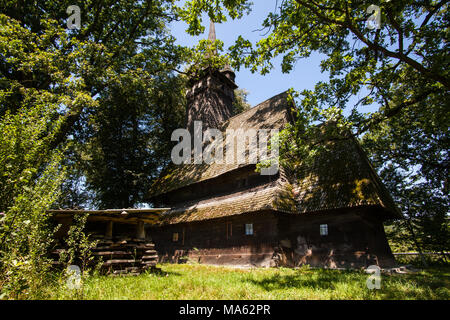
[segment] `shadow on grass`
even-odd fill
[[[384,276],[385,282],[388,287],[390,288],[382,290],[383,296],[386,299],[443,299],[448,300],[450,297],[450,277],[442,274],[434,272],[430,274],[397,274]]]
[[[349,276],[354,274],[356,277],[350,281],[358,281],[361,274],[349,271],[331,270],[326,270],[303,271],[295,272],[295,274],[285,275],[277,274],[261,280],[249,279],[248,281],[262,288],[267,291],[283,289],[295,288],[330,289],[334,289],[336,284],[340,282],[349,281]]]
[[[444,299],[446,300],[450,298],[450,277],[441,271],[412,274],[392,274],[394,275],[383,274],[381,280],[381,289],[373,291],[366,288],[367,274],[355,271],[328,270],[324,269],[317,269],[305,271],[296,271],[290,274],[284,274],[280,273],[261,279],[246,279],[246,281],[258,286],[266,291],[293,289],[328,290],[338,290],[341,284],[347,284],[341,290],[350,290],[359,296],[370,299],[378,297],[384,299]]]
[[[160,277],[177,276],[182,276],[182,274],[178,272],[170,271],[166,271],[161,268],[159,268],[157,269],[149,271],[147,271],[142,274],[149,275],[154,275]]]

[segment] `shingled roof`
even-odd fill
[[[284,207],[279,205],[280,200],[285,198],[285,185],[276,182],[268,185],[243,192],[239,192],[230,195],[183,204],[173,208],[160,217],[160,224],[173,224],[219,218],[250,212],[265,210],[275,210],[290,213],[295,213],[295,207],[289,206]],[[288,197],[291,202],[293,199]]]
[[[317,157],[313,164],[302,166],[294,178],[292,183],[282,179],[252,189],[218,197],[183,203],[172,208],[160,216],[160,224],[174,224],[213,219],[247,213],[271,210],[288,214],[313,214],[330,210],[361,207],[366,206],[377,206],[384,209],[381,213],[386,217],[397,218],[402,217],[387,190],[381,182],[357,143],[352,139],[346,139],[341,141],[333,142],[326,151]],[[293,173],[285,173],[289,176]]]
[[[284,92],[265,101],[254,107],[227,120],[219,129],[223,132],[229,129],[235,130],[240,129],[280,129],[290,121],[290,108],[292,105],[287,101],[288,93]],[[153,197],[196,183],[213,178],[247,165],[235,163],[231,164],[219,164],[215,163],[209,164],[204,163],[200,164],[192,164],[170,165],[153,185],[148,196]]]
[[[286,180],[279,179],[275,182],[249,190],[224,196],[184,203],[174,207],[161,216],[160,224],[171,224],[212,219],[245,213],[272,210],[289,214],[311,214],[328,210],[367,206],[377,206],[384,209],[385,217],[396,218],[402,217],[391,197],[356,140],[356,138],[343,138],[326,142],[326,147],[314,157],[313,161],[307,164],[298,161],[295,169],[281,168]],[[246,128],[281,128],[292,120],[286,91],[226,121],[220,130]],[[173,191],[180,188],[214,178],[246,165],[213,164],[196,165],[192,164],[169,167],[165,175],[155,183],[152,192],[153,196]]]
[[[356,139],[351,137],[339,140],[328,142],[326,149],[316,154],[312,163],[300,165],[295,174],[295,186],[293,191],[298,213],[303,213],[360,206],[375,205],[384,208],[392,218],[401,218],[400,213],[388,191],[381,181]]]

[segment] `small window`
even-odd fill
[[[179,234],[177,233],[173,233],[173,237],[172,238],[173,242],[177,242],[179,239]]]
[[[328,225],[326,224],[321,224],[320,227],[320,234],[321,236],[325,236],[328,235]]]
[[[253,235],[253,224],[245,224],[245,234],[248,235]]]

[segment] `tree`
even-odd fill
[[[248,93],[245,89],[236,89],[234,92],[235,96],[235,100],[233,106],[233,114],[235,115],[248,110],[252,107],[250,105],[247,101],[247,97]]]
[[[425,238],[435,237],[430,230],[438,230],[445,236],[448,225],[444,223],[448,204],[448,133],[449,114],[447,106],[450,86],[449,76],[448,23],[449,17],[447,1],[374,1],[369,3],[340,0],[291,0],[277,3],[276,10],[269,13],[261,26],[267,30],[266,36],[255,44],[239,36],[234,45],[229,48],[234,68],[244,66],[264,74],[271,70],[274,56],[282,56],[282,72],[291,72],[296,61],[310,56],[313,52],[326,55],[321,64],[322,71],[329,73],[329,81],[316,83],[314,90],[304,90],[299,94],[292,93],[298,101],[298,122],[281,136],[288,138],[288,145],[283,156],[289,158],[307,157],[317,153],[320,143],[310,144],[314,139],[314,124],[332,120],[338,128],[348,129],[355,137],[361,138],[365,134],[364,145],[406,217],[414,217],[414,222],[424,235],[415,237],[408,231],[410,236],[425,246]],[[188,32],[195,34],[201,31],[201,11],[207,12],[210,18],[217,22],[225,21],[227,12],[231,18],[240,18],[251,9],[250,1],[242,0],[208,2],[210,1],[187,1],[182,17],[189,25]],[[375,28],[367,22],[378,14],[381,20],[380,28]],[[448,242],[436,241],[434,248],[448,249]],[[325,139],[336,139],[335,132],[331,132]],[[396,183],[390,183],[394,175]],[[428,198],[435,201],[423,201]]]
[[[18,22],[21,27],[31,35],[38,36],[44,33],[50,20],[53,27],[68,31],[63,34],[52,33],[45,41],[40,42],[40,52],[46,57],[32,68],[24,68],[31,62],[25,57],[15,57],[17,63],[12,59],[13,51],[0,58],[0,67],[4,86],[15,82],[17,86],[10,86],[11,98],[5,108],[14,111],[14,102],[23,98],[19,88],[23,86],[55,92],[62,92],[72,82],[79,83],[78,91],[83,93],[85,97],[93,100],[105,90],[118,74],[122,74],[141,67],[153,77],[159,72],[174,69],[180,64],[186,51],[181,47],[174,44],[175,39],[167,32],[166,25],[177,17],[171,2],[162,0],[148,2],[127,1],[119,3],[112,1],[86,1],[79,5],[81,14],[81,29],[68,30],[66,24],[68,16],[66,10],[71,3],[70,1],[41,1],[38,7],[32,3],[19,5],[14,1],[1,1],[2,14]],[[64,120],[59,134],[52,137],[51,146],[55,146],[65,140],[68,135],[72,134],[78,122],[83,121],[85,116],[96,106],[78,103],[76,99],[68,99],[61,114]],[[65,86],[55,86],[56,81],[65,78]],[[34,39],[29,39],[28,50],[33,51]]]
[[[130,94],[133,81],[126,81],[120,86],[120,79],[131,79],[136,76],[135,82],[163,83],[163,76],[170,77],[170,70],[175,69],[184,59],[187,50],[174,44],[174,39],[168,32],[166,25],[177,17],[171,1],[136,2],[132,1],[86,1],[79,4],[81,11],[81,29],[67,29],[66,21],[68,17],[66,10],[72,3],[68,1],[48,1],[30,2],[0,0],[0,127],[2,135],[0,139],[0,283],[2,291],[15,295],[33,292],[46,279],[45,273],[49,266],[46,254],[51,244],[52,228],[49,223],[46,211],[58,198],[67,170],[75,180],[80,176],[78,169],[82,167],[80,163],[84,144],[91,141],[91,130],[102,111],[106,110],[111,88],[116,88],[124,93]],[[156,117],[166,114],[174,109],[163,109],[158,113],[156,107],[152,107]]]
[[[64,162],[70,166],[69,178],[63,185],[64,196],[69,196],[70,200],[61,198],[58,205],[82,205],[92,197],[92,192],[74,192],[71,187],[78,187],[83,179],[84,157],[90,158],[84,145],[92,141],[93,132],[101,127],[106,130],[105,125],[93,122],[102,118],[98,115],[113,106],[107,105],[115,102],[111,97],[111,88],[127,94],[131,100],[138,101],[138,92],[132,92],[131,87],[147,90],[168,78],[173,77],[170,73],[180,65],[187,54],[187,50],[174,44],[175,39],[167,31],[167,24],[176,19],[177,13],[171,1],[142,2],[127,1],[119,3],[112,1],[89,1],[79,4],[81,15],[81,29],[68,30],[66,23],[68,16],[66,10],[71,3],[67,1],[40,1],[39,6],[28,3],[19,6],[15,1],[2,1],[1,5],[5,18],[16,22],[21,32],[5,34],[4,51],[0,56],[1,88],[9,94],[0,110],[0,116],[8,111],[15,114],[17,105],[24,99],[23,88],[32,88],[36,90],[49,92],[60,99],[60,109],[54,112],[53,117],[60,122],[59,129],[46,138],[46,145],[50,149],[56,148],[70,137],[69,149],[66,150]],[[156,119],[174,110],[172,106],[163,105],[157,106],[153,105],[149,110]],[[19,37],[24,47],[20,56],[13,40]],[[90,183],[92,191],[101,192],[100,185]],[[167,154],[155,154],[155,162],[161,161]],[[130,112],[139,107],[128,103],[126,110]],[[128,149],[121,149],[121,154],[126,154]],[[47,33],[45,40],[38,38]],[[153,176],[156,172],[150,171],[148,175]],[[105,182],[103,189],[110,188]],[[135,112],[142,114],[142,108]],[[121,144],[123,148],[129,144]]]
[[[441,252],[444,261],[448,260],[442,252],[449,248],[450,230],[448,222],[448,149],[449,141],[446,123],[436,118],[442,117],[446,112],[436,114],[424,112],[412,107],[407,107],[399,115],[384,122],[364,136],[362,140],[363,144],[372,156],[372,163],[378,168],[383,179],[405,215],[406,219],[393,223],[388,233],[395,247],[399,246],[399,250],[407,251],[411,250]]]
[[[59,188],[65,176],[65,169],[62,163],[63,145],[56,149],[49,149],[43,136],[51,136],[57,132],[61,124],[53,118],[58,106],[58,99],[47,92],[39,92],[35,90],[24,90],[25,98],[22,103],[16,106],[17,112],[13,114],[8,111],[0,119],[0,131],[3,135],[0,139],[0,286],[2,293],[18,298],[20,293],[34,291],[40,287],[45,281],[44,275],[50,266],[45,258],[51,242],[52,229],[48,222],[48,216],[45,212],[57,198],[59,194]],[[0,106],[10,97],[7,92],[1,91],[0,96]],[[16,26],[8,24],[7,31],[17,31]]]
[[[447,45],[442,41],[446,36],[446,28],[445,21],[449,19],[445,1],[438,2],[430,1],[417,2],[411,1],[379,2],[382,25],[380,29],[371,29],[366,25],[370,15],[367,11],[368,5],[360,2],[354,3],[346,1],[291,1],[282,1],[276,12],[270,13],[261,25],[269,30],[269,34],[255,45],[239,36],[229,53],[234,60],[234,65],[237,69],[242,65],[264,74],[271,70],[273,57],[283,55],[282,69],[285,73],[291,71],[294,63],[299,59],[309,57],[312,52],[318,52],[326,55],[327,59],[321,62],[322,70],[330,72],[330,81],[326,83],[318,83],[314,91],[303,91],[302,108],[322,110],[327,107],[337,107],[344,109],[350,97],[362,92],[366,94],[353,107],[378,103],[382,109],[367,120],[355,109],[351,119],[360,132],[367,130],[370,125],[375,125],[384,118],[393,116],[403,108],[436,96],[445,95],[450,87],[448,72]],[[200,11],[206,11],[213,20],[219,22],[226,20],[225,11],[233,18],[240,17],[249,9],[250,1],[236,0],[223,2],[223,8],[218,1],[214,3],[206,1],[189,1],[184,8],[186,12],[182,16],[189,25],[188,32],[195,35],[202,31]]]
[[[93,191],[96,205],[101,208],[130,208],[145,202],[147,193],[153,180],[157,177],[161,168],[165,166],[170,159],[171,143],[170,137],[173,130],[183,126],[185,108],[184,95],[185,82],[183,78],[168,74],[151,81],[139,81],[140,75],[133,74],[121,76],[117,83],[111,84],[107,92],[99,98],[101,107],[97,109],[93,117],[93,125],[92,132],[83,151],[85,161],[83,163],[87,187]]]

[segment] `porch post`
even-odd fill
[[[113,235],[112,236],[113,230],[113,221],[107,221],[106,226],[105,238],[108,239],[112,239]]]
[[[136,238],[139,239],[145,239],[146,235],[145,234],[144,222],[142,221],[138,221],[136,229]]]

